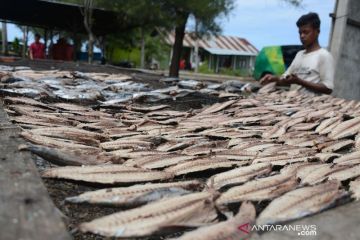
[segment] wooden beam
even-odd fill
[[[66,240],[71,238],[62,221],[59,212],[50,199],[47,190],[43,184],[36,167],[29,152],[18,152],[18,145],[25,142],[17,136],[21,130],[7,121],[7,116],[0,103],[0,199],[0,239],[13,240],[23,239],[30,240],[46,240],[50,239],[59,240]]]

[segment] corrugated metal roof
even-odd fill
[[[204,49],[212,54],[219,55],[231,55],[252,56],[256,56],[259,51],[249,42],[243,38],[231,36],[225,36],[220,35],[216,36],[204,37],[199,40],[199,47]],[[195,47],[195,39],[191,38],[191,33],[185,33],[183,44],[184,47]],[[173,45],[175,40],[175,32],[168,32],[164,34],[164,39],[167,44]]]
[[[207,51],[214,55],[228,55],[245,56],[256,56],[257,54],[247,52],[243,51],[239,51],[228,49],[210,48],[203,48]]]

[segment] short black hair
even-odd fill
[[[303,26],[307,24],[311,24],[313,28],[318,29],[320,29],[320,26],[321,22],[319,17],[317,13],[311,12],[307,14],[301,16],[296,23],[297,27],[299,27]]]
[[[35,33],[35,37],[41,38],[41,35],[39,33]]]

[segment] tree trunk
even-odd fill
[[[183,20],[180,24],[176,26],[175,31],[175,41],[173,47],[173,52],[171,60],[171,63],[169,71],[169,77],[178,77],[179,75],[179,66],[181,55],[183,44],[183,39],[184,39],[186,23],[188,18],[187,14],[183,19]]]
[[[87,31],[89,39],[88,40],[88,63],[92,63],[93,59],[93,48],[95,40],[95,37],[92,31],[92,26],[93,22],[92,15],[93,15],[94,1],[92,0],[84,0],[84,9],[81,9],[80,7],[81,12],[84,17],[84,24],[85,28]]]
[[[90,65],[93,61],[93,56],[94,40],[95,42],[94,35],[91,33],[89,33],[88,48],[88,62]]]
[[[23,28],[23,39],[22,54],[22,58],[26,58],[27,45],[28,39],[28,27],[26,26],[24,27]]]
[[[140,66],[143,70],[145,67],[145,40],[144,31],[145,30],[141,29],[141,66]]]
[[[198,27],[198,21],[199,20],[195,19],[195,39],[196,37],[195,42],[195,73],[198,73],[199,61],[199,44]]]
[[[7,27],[6,22],[2,22],[2,52],[4,55],[8,55],[8,48],[7,31]]]

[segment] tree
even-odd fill
[[[84,25],[86,30],[88,34],[88,63],[92,63],[93,57],[93,49],[95,40],[95,36],[92,31],[93,19],[94,0],[83,0],[83,8],[81,8],[81,12],[84,18]]]
[[[234,4],[234,0],[199,0],[195,1],[189,0],[158,0],[159,3],[164,12],[168,15],[167,19],[172,20],[175,30],[175,41],[172,50],[172,57],[169,72],[169,76],[173,77],[177,77],[179,72],[179,65],[185,32],[186,25],[189,17],[192,16],[197,20],[197,22],[205,32],[219,33],[221,29],[216,19],[220,17],[225,16],[233,9]]]

